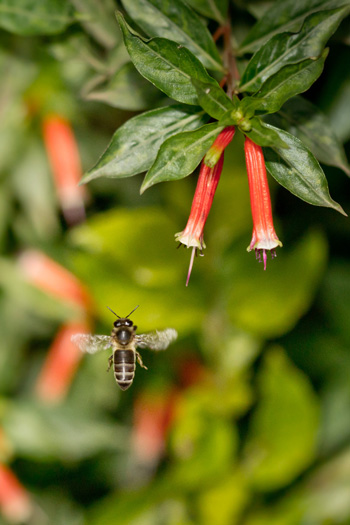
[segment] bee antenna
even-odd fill
[[[115,313],[111,308],[107,306],[107,307],[114,315],[120,319],[120,316]]]
[[[127,318],[141,305],[137,305],[126,317]]]

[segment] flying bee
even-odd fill
[[[148,369],[142,362],[141,355],[137,352],[136,348],[148,348],[156,351],[165,350],[169,345],[173,341],[177,338],[177,333],[175,329],[171,328],[138,335],[136,333],[137,327],[128,317],[139,307],[137,306],[127,316],[122,318],[108,307],[108,309],[119,319],[114,322],[114,327],[110,336],[104,335],[78,334],[73,335],[71,339],[78,347],[81,351],[92,354],[98,351],[108,349],[112,349],[112,354],[109,358],[107,372],[113,366],[115,379],[121,389],[125,390],[131,386],[135,375],[136,363],[136,359],[142,368]]]

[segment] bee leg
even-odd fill
[[[143,363],[141,356],[137,351],[136,354],[137,360],[140,366],[145,369],[148,370],[148,369]]]
[[[108,361],[108,365],[107,372],[109,371],[112,365],[113,361],[113,354],[109,357]]]

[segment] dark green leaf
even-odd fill
[[[187,0],[187,3],[201,14],[209,18],[216,20],[219,24],[223,24],[227,21],[228,5],[228,0]]]
[[[273,4],[270,10],[266,12],[262,18],[254,26],[241,45],[239,51],[242,54],[254,51],[258,49],[268,40],[277,33],[281,33],[286,31],[290,31],[294,32],[299,31],[306,17],[316,11],[331,9],[335,9],[349,4],[349,0],[310,0],[306,2],[303,0],[279,0]]]
[[[326,115],[321,112],[318,108],[300,96],[292,98],[283,105],[279,112],[269,116],[269,123],[285,129],[290,133],[297,136],[312,152],[319,161],[327,165],[336,166],[343,170],[350,176],[350,170],[343,147],[336,136]]]
[[[251,111],[256,111],[261,114],[264,113],[272,113],[278,111],[285,102],[290,98],[309,89],[322,72],[325,59],[328,53],[327,48],[317,60],[308,59],[296,64],[286,66],[276,73],[265,82],[260,90],[254,96],[244,98],[241,103],[241,107],[244,113]]]
[[[175,105],[150,111],[137,116],[129,120],[116,131],[109,146],[98,162],[84,177],[81,181],[86,182],[102,176],[117,178],[128,177],[147,170],[151,167],[157,155],[160,146],[167,138],[182,131],[195,129],[205,123],[208,117],[197,108]]]
[[[151,37],[162,37],[171,40],[188,48],[196,57],[200,59],[204,66],[212,69],[222,71],[223,67],[221,61],[220,56],[208,30],[203,24],[198,16],[181,0],[124,0],[123,4],[132,19]]]
[[[327,180],[318,162],[311,152],[307,149],[299,139],[288,133],[277,128],[274,128],[281,138],[289,147],[288,149],[276,147],[263,149],[266,162],[266,167],[271,174],[278,182],[292,193],[301,199],[311,204],[318,206],[330,207],[343,214],[346,215],[341,206],[330,197]]]
[[[47,0],[43,1],[23,0],[0,0],[0,27],[15,34],[27,36],[31,35],[54,34],[61,32],[70,24],[74,21],[72,7],[67,0]]]
[[[162,145],[160,149],[155,162],[146,175],[141,188],[141,193],[156,183],[181,179],[192,173],[198,165],[209,148],[223,127],[218,125],[218,123],[214,123],[203,126],[197,130],[180,133],[166,140]]]
[[[142,77],[131,62],[126,64],[105,84],[84,94],[85,100],[94,100],[106,103],[111,106],[132,111],[139,111],[154,106],[159,97],[159,91],[151,84]]]
[[[142,75],[159,89],[175,100],[188,104],[197,105],[198,99],[196,91],[191,81],[192,77],[205,82],[217,84],[208,74],[198,59],[186,48],[170,40],[159,38],[155,38],[146,42],[138,36],[130,31],[122,16],[119,13],[118,18],[124,37],[124,41],[130,56],[135,66]]]
[[[260,146],[264,147],[269,146],[277,146],[281,148],[285,148],[289,146],[281,139],[280,135],[276,132],[274,128],[266,126],[259,118],[254,118],[250,120],[252,128],[249,132],[242,130],[252,141]]]
[[[229,111],[237,109],[239,105],[238,98],[230,99],[218,84],[206,83],[193,79],[192,82],[196,89],[198,97],[199,103],[204,110],[212,117],[218,120],[224,116]]]
[[[322,11],[314,13],[307,18],[300,32],[296,34],[288,33],[280,34],[276,35],[267,42],[262,48],[258,50],[249,63],[242,77],[240,85],[240,91],[245,92],[256,92],[266,80],[286,65],[296,63],[305,59],[318,57],[321,53],[325,44],[329,38],[335,31],[339,25],[340,21],[349,13],[349,6],[331,11]]]

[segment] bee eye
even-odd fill
[[[114,326],[117,327],[121,326],[121,322],[119,320],[114,322]]]
[[[133,321],[127,320],[125,322],[126,327],[127,326],[132,326],[133,323],[131,322]]]

